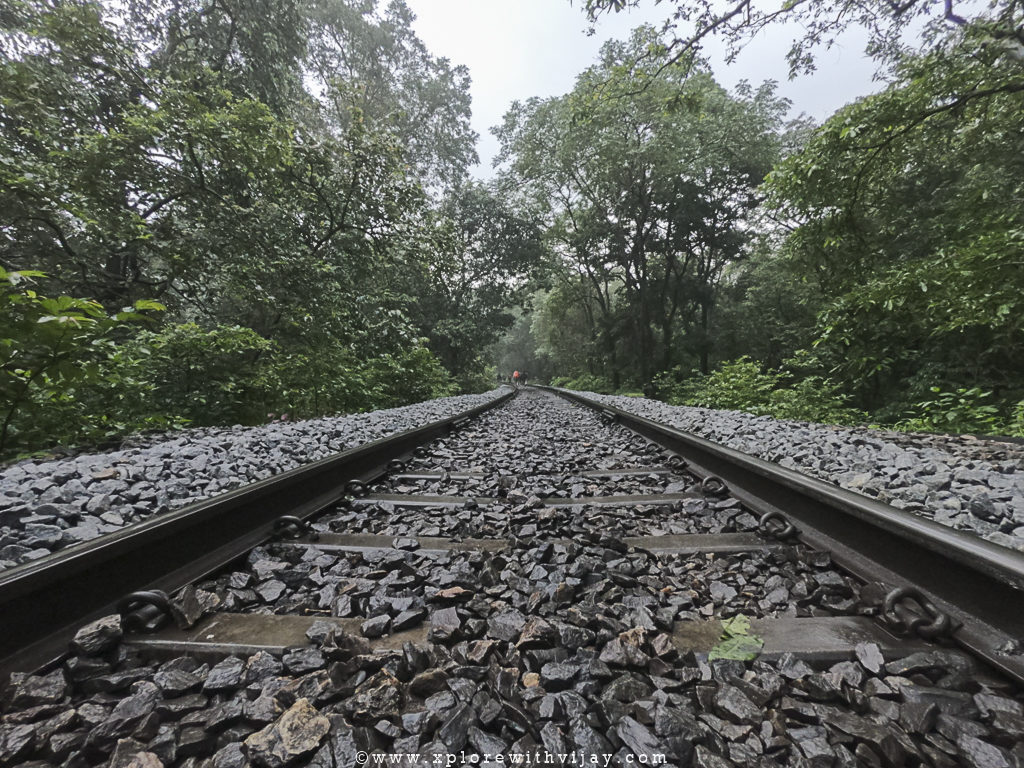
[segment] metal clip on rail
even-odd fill
[[[319,539],[319,534],[314,531],[308,522],[295,516],[285,515],[276,519],[274,523],[274,528],[275,532],[293,539],[300,538],[303,534],[308,535],[311,540],[316,541]]]
[[[134,632],[149,633],[157,631],[169,621],[172,617],[169,599],[167,594],[160,590],[134,592],[123,598],[117,605],[117,610],[121,617],[121,622],[123,629]]]
[[[916,634],[923,638],[931,640],[951,635],[955,628],[953,620],[949,615],[943,612],[926,596],[914,587],[898,587],[887,593],[883,604],[882,617],[893,630],[901,634]],[[907,604],[911,602],[915,603],[927,614],[927,618],[911,610]]]
[[[758,530],[763,534],[774,538],[783,541],[796,537],[800,532],[793,523],[778,511],[770,511],[761,516],[758,525]]]
[[[687,467],[687,463],[685,459],[677,454],[672,454],[665,463],[671,470],[680,471]]]
[[[718,496],[719,495],[725,495],[728,491],[726,483],[719,477],[715,475],[709,475],[702,480],[700,487],[701,491],[706,495]]]
[[[616,413],[608,409],[602,409],[600,413],[600,417],[603,423],[607,425],[613,424],[617,421],[618,417]]]

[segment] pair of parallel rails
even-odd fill
[[[762,519],[764,533],[830,552],[835,563],[862,581],[887,585],[882,620],[930,639],[957,645],[1020,684],[1024,682],[1024,555],[765,461],[564,390],[548,390],[598,412],[679,456],[681,466],[711,492],[724,489]],[[114,612],[128,593],[158,590],[170,594],[213,573],[275,536],[284,520],[307,521],[344,498],[354,483],[368,484],[420,446],[445,435],[517,395],[511,391],[483,405],[428,425],[381,439],[71,548],[0,574],[0,682],[11,672],[44,668],[60,659],[75,631],[86,622]],[[288,631],[283,622],[268,621],[267,631]],[[432,544],[444,548],[472,546],[439,541]],[[657,542],[628,542],[653,548]]]

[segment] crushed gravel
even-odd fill
[[[256,427],[201,428],[166,434],[162,440],[141,439],[120,450],[45,461],[25,460],[0,470],[0,570],[35,560],[65,547],[95,538],[184,505],[216,495],[398,432],[415,428],[488,402],[508,391],[504,387],[482,394],[435,399],[395,409],[293,422],[276,422]]]
[[[598,481],[583,475],[587,470],[661,466],[668,457],[618,426],[601,425],[593,413],[528,393],[453,436],[435,442],[401,470],[481,471],[481,478],[428,480],[427,488],[401,489],[410,481],[387,477],[368,492],[448,494],[471,490],[498,500],[468,510],[416,509],[409,521],[498,526],[507,549],[429,553],[403,537],[389,549],[339,553],[325,551],[315,542],[270,543],[189,591],[205,609],[363,619],[355,633],[318,620],[306,633],[310,644],[277,652],[221,658],[146,658],[122,642],[116,617],[99,620],[79,632],[64,664],[37,675],[16,674],[0,696],[0,765],[225,768],[308,766],[331,768],[368,764],[478,766],[529,765],[662,765],[672,768],[855,766],[1009,767],[1024,764],[1024,707],[1019,693],[956,650],[937,647],[900,658],[884,658],[879,646],[866,642],[840,663],[803,660],[790,655],[739,662],[679,650],[670,637],[675,621],[730,617],[855,615],[870,610],[867,589],[834,570],[827,554],[795,546],[789,555],[762,552],[659,556],[625,546],[600,507],[590,506],[549,516],[538,495],[574,497],[663,492],[676,483],[688,488],[686,475],[615,476]],[[348,501],[319,520],[320,530],[365,521],[369,531],[395,525],[395,509]],[[659,510],[658,526],[697,517],[743,528],[743,510],[711,497],[706,503]],[[415,625],[425,628],[425,642],[373,650],[371,640]]]
[[[649,399],[581,392],[583,396],[656,421],[832,483],[950,527],[973,532],[994,543],[1024,552],[1024,456],[1019,445],[966,437],[910,435],[859,428],[853,429],[795,421],[785,421],[740,412],[670,405]]]

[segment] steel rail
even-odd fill
[[[688,463],[687,470],[700,477],[716,476],[726,483],[729,493],[757,513],[777,512],[798,526],[798,538],[815,549],[830,551],[836,563],[865,582],[880,582],[893,587],[914,587],[955,621],[951,639],[1020,683],[1024,681],[1024,553],[1005,548],[811,477],[566,390],[544,387],[549,391],[600,412],[654,442],[680,455]]]
[[[511,391],[487,403],[412,430],[397,433],[154,518],[143,523],[68,548],[0,574],[0,682],[15,670],[35,669],[61,656],[78,626],[114,611],[118,600],[134,591],[157,589],[170,593],[219,569],[273,535],[275,521],[286,515],[307,518],[341,499],[350,480],[369,481],[386,471],[389,463],[517,395]]]

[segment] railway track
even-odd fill
[[[996,766],[1024,765],[1022,556],[617,410],[531,388],[491,412],[484,408],[329,459],[0,575],[4,668],[10,674],[0,726],[0,761],[9,764],[193,766],[411,764],[556,764]]]

